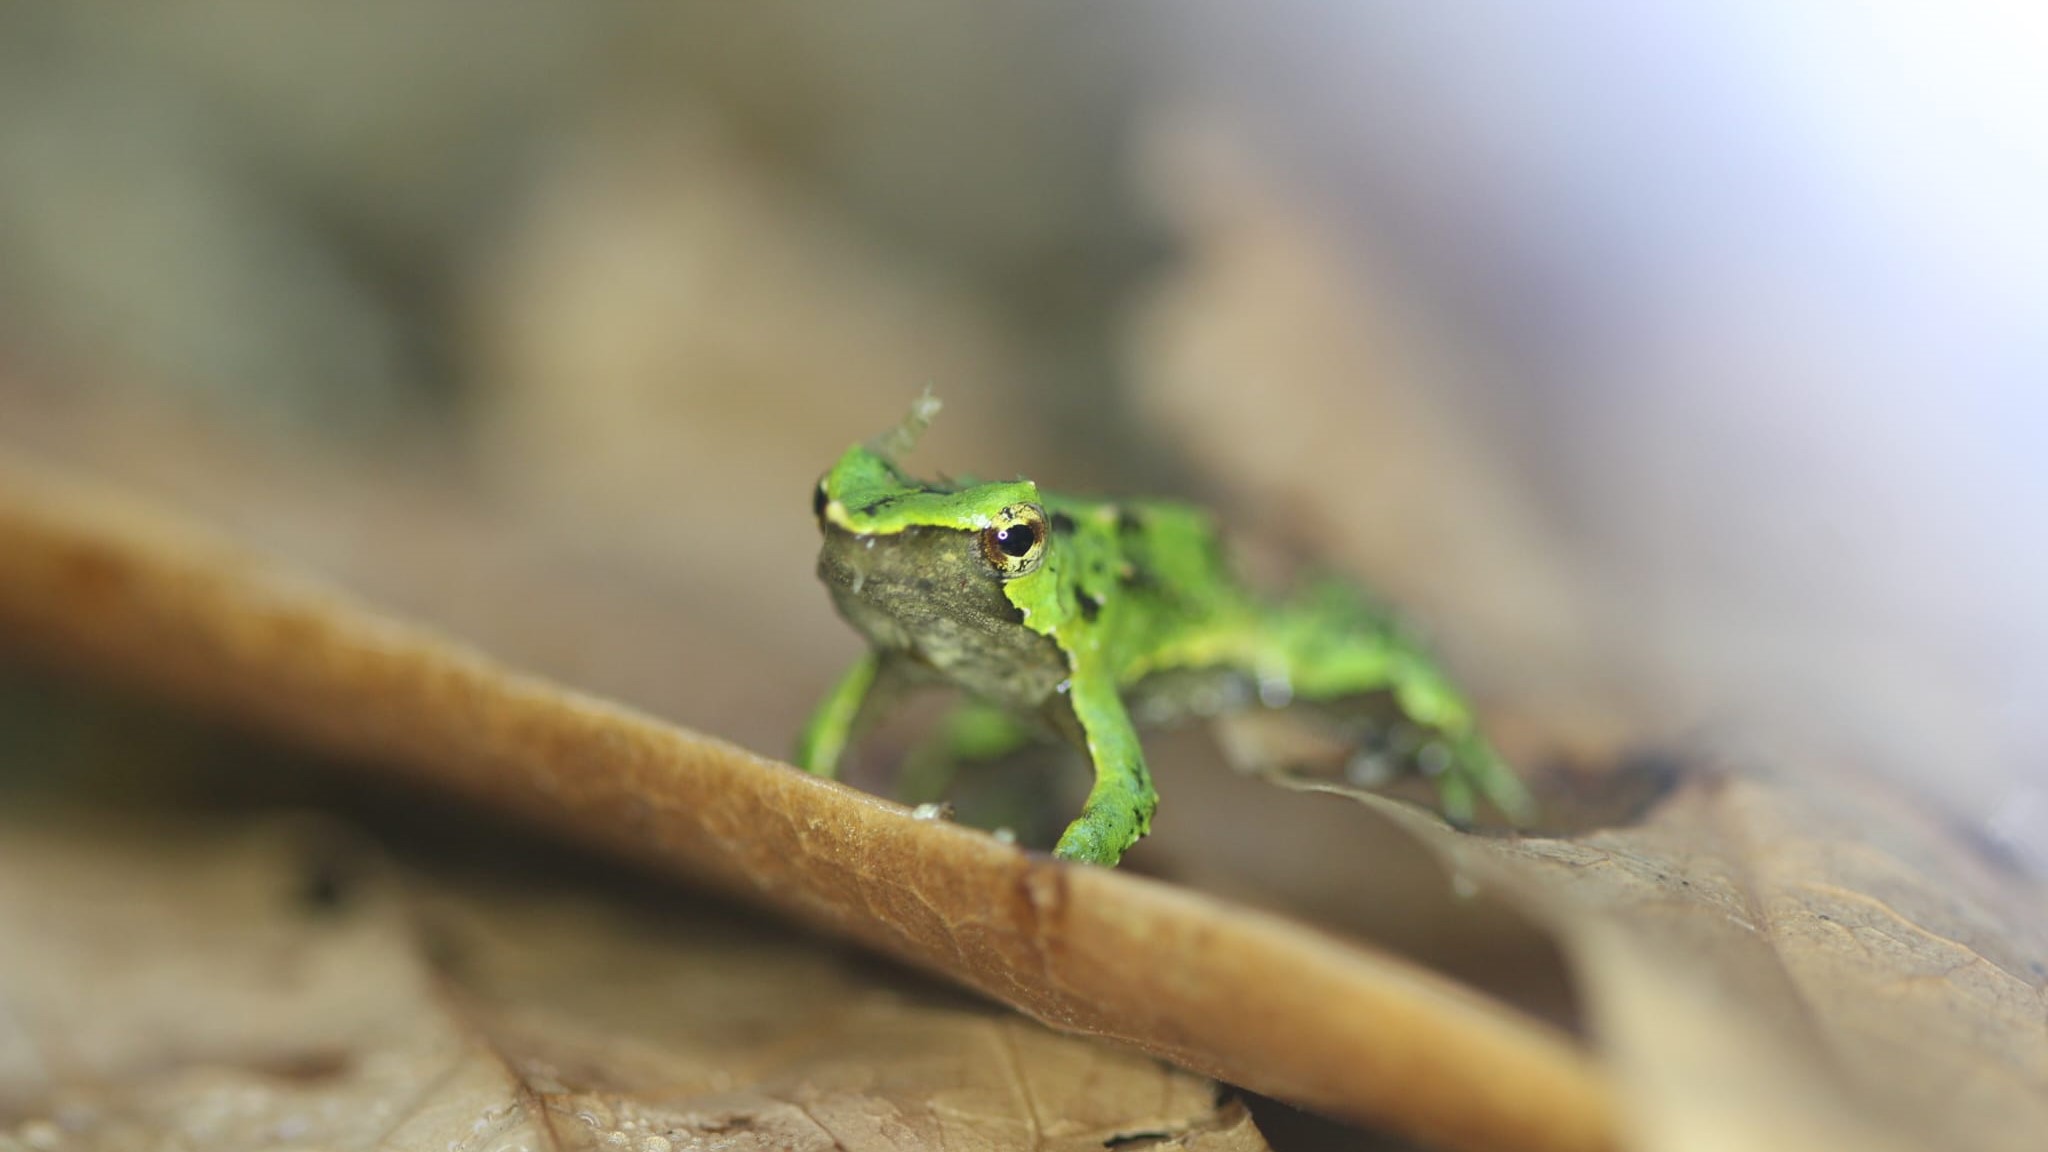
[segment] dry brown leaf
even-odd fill
[[[0,1149],[118,1149],[136,1147],[474,1150],[723,1147],[733,1149],[995,1148],[1098,1149],[1110,1140],[1149,1135],[1166,1147],[1264,1148],[1241,1105],[1218,1106],[1206,1081],[901,978],[806,938],[749,924],[699,902],[634,903],[585,888],[454,879],[355,864],[356,881],[308,900],[328,829],[301,820],[248,831],[192,819],[87,826],[46,818],[39,827],[15,815],[0,828],[0,1107]]]
[[[1410,806],[1336,785],[1295,782],[1297,786],[1347,795],[1408,827],[1465,878],[1514,900],[1553,931],[1573,964],[1593,1030],[1621,1079],[1630,1146],[1651,1149],[1943,1148],[2023,1151],[2040,1147],[2048,1126],[2048,903],[2037,880],[1999,868],[1935,813],[1879,781],[1810,769],[1795,776],[1736,770],[1693,778],[1638,825],[1592,832],[1572,839],[1490,839],[1459,835]]]
[[[155,513],[17,464],[0,470],[0,628],[52,655],[308,743],[346,752],[748,899],[970,985],[1057,1026],[1128,1042],[1183,1066],[1293,1102],[1460,1148],[1592,1149],[1612,1146],[1612,1115],[1605,1082],[1565,1038],[1417,968],[1290,923],[1122,874],[1054,864],[945,823],[915,820],[905,809],[507,669],[425,630],[405,625]]]

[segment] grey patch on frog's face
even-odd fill
[[[894,534],[865,536],[827,525],[817,570],[842,615],[878,649],[900,653],[938,672],[945,679],[973,693],[1024,712],[1039,707],[1069,673],[1067,660],[1054,641],[1029,629],[986,560],[976,533],[940,528],[913,528]]]

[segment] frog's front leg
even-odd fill
[[[1145,764],[1138,736],[1111,677],[1093,668],[1080,668],[1072,676],[1068,693],[1075,718],[1079,721],[1094,772],[1094,782],[1081,814],[1064,832],[1053,851],[1057,857],[1112,867],[1146,833],[1158,799]]]
[[[883,660],[871,649],[854,663],[822,700],[802,732],[794,756],[796,765],[811,773],[829,778],[836,777],[842,755],[858,728],[883,667]]]

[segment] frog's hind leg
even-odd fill
[[[1391,619],[1370,609],[1347,589],[1323,588],[1281,612],[1268,631],[1271,644],[1264,657],[1269,666],[1259,670],[1262,679],[1281,678],[1296,698],[1322,701],[1380,691],[1388,691],[1404,717],[1435,737],[1418,755],[1423,770],[1434,782],[1443,814],[1453,825],[1470,825],[1480,798],[1490,802],[1519,827],[1534,820],[1534,803],[1523,784],[1479,731],[1469,705],[1427,653]]]
[[[897,793],[905,803],[917,804],[938,800],[948,789],[960,766],[995,759],[1028,743],[1036,730],[1006,709],[978,699],[966,698],[952,706],[933,735],[919,743],[907,756],[899,772]]]

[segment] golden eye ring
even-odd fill
[[[1005,507],[981,533],[980,543],[984,558],[999,577],[1005,580],[1015,579],[1035,571],[1043,562],[1047,548],[1049,529],[1045,512],[1037,504],[1019,504]]]

